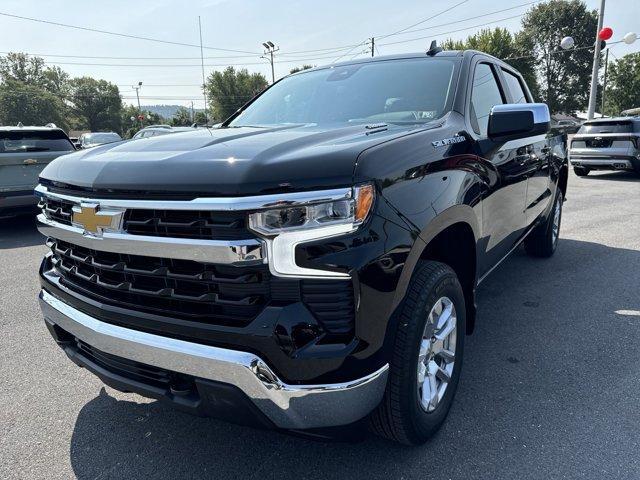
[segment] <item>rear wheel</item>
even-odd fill
[[[555,251],[558,243],[562,216],[562,212],[563,198],[562,191],[558,188],[553,207],[546,221],[545,221],[535,228],[524,241],[525,249],[529,255],[537,257],[551,257]]]
[[[465,330],[465,305],[463,292],[455,273],[446,264],[431,261],[420,264],[410,284],[397,328],[387,388],[383,401],[370,418],[371,427],[374,432],[389,439],[410,445],[422,444],[439,429],[449,410],[457,387],[462,361]]]
[[[578,176],[586,176],[588,175],[590,171],[588,168],[582,167],[574,167],[573,169],[575,174]]]

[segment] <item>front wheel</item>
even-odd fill
[[[575,174],[578,176],[583,177],[588,175],[590,171],[588,168],[582,167],[574,167],[573,169]]]
[[[558,188],[553,207],[546,220],[535,228],[524,241],[525,250],[531,256],[547,258],[553,255],[557,247],[559,236],[562,216],[563,196],[561,190]]]
[[[409,445],[422,444],[438,430],[445,419],[451,405],[457,386],[462,363],[465,329],[465,303],[462,289],[454,271],[445,264],[430,261],[420,264],[409,286],[397,327],[387,387],[382,403],[371,415],[370,422],[372,430],[383,437]]]

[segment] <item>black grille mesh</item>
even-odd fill
[[[49,241],[53,253],[52,264],[62,278],[62,283],[73,290],[106,303],[136,310],[228,325],[241,326],[253,319],[269,303],[268,268],[261,265],[249,267],[232,267],[214,266],[197,262],[120,254],[92,250],[58,241]]]
[[[153,236],[183,238],[230,240],[248,239],[255,237],[246,227],[245,212],[195,211],[165,210],[151,210],[133,209],[126,212],[124,222],[124,230],[131,234]]]

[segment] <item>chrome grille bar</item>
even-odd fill
[[[118,232],[104,231],[100,237],[85,234],[83,229],[73,226],[62,224],[48,218],[43,213],[37,216],[39,230],[43,235],[87,248],[109,252],[145,256],[190,260],[201,262],[236,265],[241,265],[267,263],[263,241],[256,239],[226,241],[132,235]]]

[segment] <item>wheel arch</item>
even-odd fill
[[[444,263],[451,267],[458,277],[464,292],[466,309],[467,327],[467,334],[472,333],[475,323],[475,292],[477,284],[478,258],[477,254],[479,233],[478,219],[473,209],[467,205],[456,205],[449,208],[434,218],[420,234],[409,254],[399,280],[394,301],[394,309],[401,304],[405,296],[409,283],[419,262],[423,260],[432,260]]]

